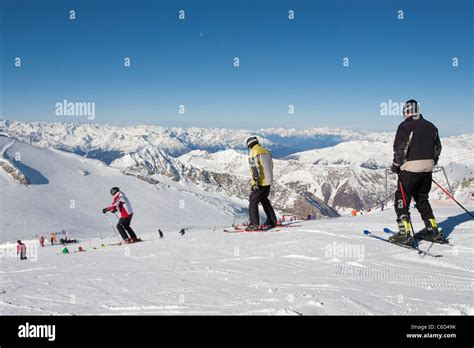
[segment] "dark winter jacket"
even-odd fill
[[[405,119],[399,126],[396,134],[393,148],[394,152],[393,164],[401,166],[401,170],[413,172],[431,172],[438,161],[442,148],[437,128],[430,122],[426,120],[420,115],[416,117],[412,116]]]

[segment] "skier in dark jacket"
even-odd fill
[[[260,145],[257,137],[252,137],[247,140],[246,145],[250,149],[249,160],[252,185],[251,192],[249,198],[249,206],[250,224],[247,228],[247,230],[251,230],[260,228],[258,204],[261,203],[267,217],[265,225],[269,227],[276,227],[278,222],[272,206],[268,198],[270,192],[270,188],[273,182],[273,164],[271,152]]]
[[[431,123],[423,118],[419,109],[419,105],[416,100],[408,100],[403,109],[405,119],[398,127],[393,147],[394,153],[393,163],[391,169],[394,173],[398,174],[398,186],[395,196],[395,208],[399,230],[399,233],[389,239],[394,242],[411,244],[410,233],[411,229],[409,208],[412,197],[413,198],[425,224],[425,228],[414,236],[418,239],[435,240],[444,238],[438,229],[437,223],[428,199],[432,180],[432,172],[438,161],[442,148],[437,128]]]

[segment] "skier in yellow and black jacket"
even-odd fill
[[[257,137],[252,137],[247,140],[246,144],[250,151],[249,156],[249,160],[252,186],[249,198],[249,207],[250,223],[247,229],[250,230],[261,228],[260,224],[258,204],[261,203],[267,217],[267,219],[264,225],[270,227],[275,227],[277,224],[277,219],[272,206],[268,198],[271,186],[273,183],[273,162],[271,152],[259,144]]]

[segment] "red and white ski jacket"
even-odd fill
[[[20,253],[25,253],[26,251],[26,245],[22,243],[23,244],[17,244],[17,254]]]
[[[115,212],[115,211],[119,210],[121,218],[126,218],[130,217],[133,213],[132,207],[128,199],[125,195],[125,194],[119,191],[114,197],[112,204],[112,205],[106,208],[107,211],[111,211]]]

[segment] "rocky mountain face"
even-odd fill
[[[6,152],[15,142],[15,140],[0,136],[1,141],[5,143],[0,149],[0,168],[16,182],[20,184],[25,186],[30,185],[30,181],[21,170],[17,167],[15,159],[11,158]]]
[[[276,208],[291,214],[296,214],[302,216],[311,215],[332,217],[338,215],[336,209],[360,209],[378,204],[383,193],[384,176],[383,172],[349,166],[340,167],[322,166],[301,163],[293,160],[282,160],[274,159],[276,180],[272,188],[271,198]],[[127,155],[111,163],[112,167],[119,168],[128,174],[134,175],[149,182],[157,182],[166,178],[178,182],[194,185],[206,191],[215,192],[242,199],[247,199],[250,187],[248,168],[245,154],[230,150],[226,150],[226,156],[222,157],[220,153],[211,154],[204,151],[195,152],[176,158],[171,157],[155,146],[149,145],[135,153]],[[232,158],[232,161],[226,161],[222,158]]]
[[[157,182],[167,179],[193,185],[205,191],[218,193],[244,200],[248,199],[250,187],[249,177],[242,173],[248,171],[242,167],[242,161],[237,161],[234,171],[219,169],[214,163],[214,170],[193,165],[192,161],[187,161],[183,158],[172,158],[154,146],[150,145],[135,153],[127,155],[111,163],[112,167],[118,168],[129,174],[150,182]],[[311,192],[295,191],[285,184],[277,182],[273,186],[271,198],[276,208],[290,214],[296,214],[302,216],[310,214],[320,217],[331,217],[338,216],[337,212],[322,201],[313,196]],[[212,154],[200,151],[200,156],[211,160]],[[245,155],[234,152],[235,158],[245,157]],[[191,155],[199,163],[195,153]]]
[[[22,185],[26,185],[24,186],[30,185],[30,182],[28,178],[10,161],[6,159],[2,158],[0,158],[0,168],[2,169],[13,178],[13,180],[17,182]]]
[[[396,177],[389,173],[386,177],[387,158],[391,160],[391,145],[383,143],[371,143],[354,141],[337,145],[331,148],[298,153],[283,159],[274,159],[275,182],[273,186],[271,198],[277,208],[288,213],[304,216],[310,214],[318,216],[332,216],[338,212],[347,212],[352,209],[363,210],[378,208],[385,200],[386,193],[390,202],[396,187]],[[153,146],[147,146],[141,150],[114,161],[111,165],[140,177],[156,180],[163,176],[179,182],[190,183],[204,190],[242,199],[247,200],[250,186],[247,158],[245,153],[232,150],[228,150],[212,153],[201,150],[196,150],[175,158],[168,155],[163,151]],[[444,166],[449,175],[454,194],[467,199],[474,181],[472,173],[474,166],[466,157],[462,165],[450,159],[451,153],[457,153],[452,141],[447,141],[446,157],[440,164]],[[436,180],[445,181],[442,171],[434,174]],[[447,199],[439,192],[434,192],[432,197],[442,200]]]

